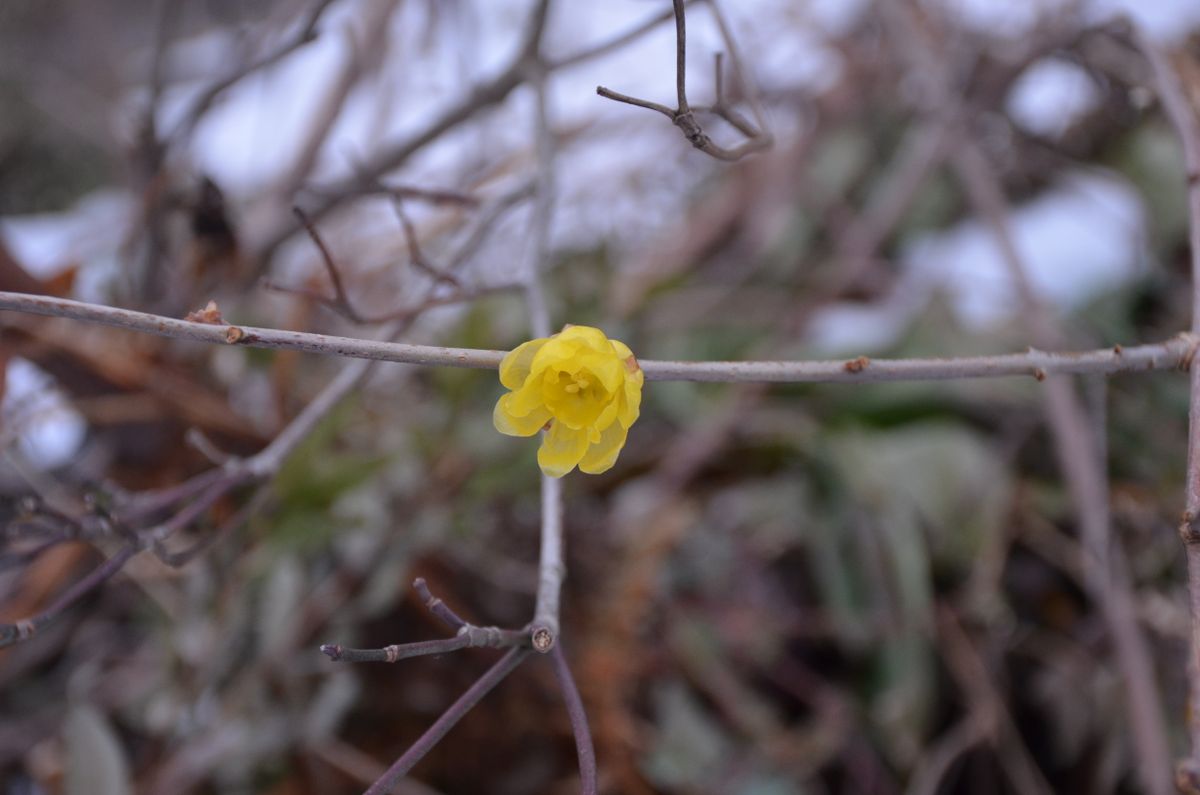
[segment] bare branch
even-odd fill
[[[672,0],[676,26],[676,91],[677,107],[672,109],[658,103],[626,95],[601,86],[596,89],[598,95],[612,100],[653,110],[667,116],[694,147],[717,159],[729,162],[736,161],[753,152],[765,149],[772,145],[774,139],[766,130],[757,101],[752,102],[758,125],[757,130],[723,101],[723,83],[720,77],[720,57],[717,58],[717,103],[707,108],[693,108],[689,103],[686,91],[686,20],[684,0]],[[747,137],[746,141],[733,148],[722,147],[714,142],[705,132],[695,116],[695,111],[706,110],[722,117]],[[710,2],[734,61],[739,81],[745,85],[734,45],[730,36],[728,27],[720,13],[719,7]]]
[[[174,568],[181,568],[210,547],[225,538],[252,519],[265,505],[270,492],[267,487],[260,487],[256,493],[234,514],[205,536],[182,550],[172,551],[166,548],[165,541],[156,542],[154,546],[155,555],[165,564]]]
[[[405,775],[448,733],[450,729],[488,693],[522,663],[530,653],[528,649],[514,647],[481,676],[466,692],[445,711],[423,735],[391,766],[385,774],[368,789],[364,795],[383,795],[390,792],[399,779]]]
[[[494,627],[479,627],[463,620],[438,598],[433,596],[423,578],[417,578],[414,583],[414,587],[426,608],[457,633],[451,638],[392,645],[379,649],[351,649],[335,644],[324,644],[319,649],[334,662],[393,662],[419,656],[438,655],[468,648],[505,648],[528,647],[530,636],[528,630],[513,630]]]
[[[1185,332],[1161,343],[1075,352],[1047,352],[1029,348],[1025,353],[953,358],[869,359],[794,361],[672,361],[638,360],[647,380],[658,381],[805,383],[866,383],[892,381],[921,381],[1024,376],[1042,380],[1050,374],[1093,374],[1188,369],[1200,339],[1200,334]],[[0,310],[55,316],[118,327],[159,336],[216,344],[299,351],[361,359],[423,365],[487,369],[497,369],[505,351],[415,345],[385,341],[386,334],[375,340],[235,325],[216,326],[56,297],[0,292]]]
[[[563,558],[562,503],[561,480],[542,474],[541,479],[541,501],[542,517],[538,585],[535,613],[530,629],[530,635],[534,649],[542,653],[548,652],[554,647],[559,631],[559,607],[561,587],[565,574],[565,564]]]
[[[551,659],[557,680],[567,708],[575,740],[580,770],[582,795],[597,795],[597,777],[595,751],[587,718],[583,703],[561,646],[557,644],[551,652]]]
[[[269,53],[235,70],[225,77],[215,82],[195,100],[168,137],[169,142],[177,141],[190,133],[213,104],[229,89],[250,75],[269,67],[315,39],[317,35],[317,26],[322,16],[334,0],[317,0],[294,34]]]
[[[437,268],[427,260],[419,244],[417,233],[410,219],[403,206],[403,200],[397,196],[393,196],[392,205],[398,220],[402,228],[412,264],[437,282],[442,282],[461,287],[459,280],[454,276]]]
[[[534,257],[526,275],[526,299],[534,335],[540,337],[549,336],[551,325],[542,280],[550,259],[550,235],[555,187],[555,160],[545,80],[544,76],[537,76],[534,124],[537,161],[537,195],[531,223],[534,242]],[[536,652],[546,653],[554,647],[558,635],[561,585],[565,574],[562,531],[563,501],[560,480],[541,474],[541,525],[538,582],[534,618],[530,626],[531,641]]]
[[[1181,792],[1200,793],[1200,366],[1192,370],[1190,384],[1188,451],[1185,487],[1185,509],[1179,529],[1187,560],[1191,633],[1188,666],[1190,707],[1187,711],[1190,745],[1190,755],[1178,765],[1176,785]],[[1151,65],[1156,89],[1166,115],[1181,139],[1188,179],[1188,196],[1192,281],[1192,330],[1200,330],[1200,122],[1180,83],[1179,77],[1166,55],[1140,31],[1137,42]]]
[[[1085,567],[1090,595],[1097,602],[1127,685],[1126,699],[1138,761],[1138,774],[1147,792],[1164,795],[1170,791],[1170,756],[1161,704],[1147,642],[1136,619],[1133,590],[1120,548],[1112,543],[1105,464],[1098,454],[1083,408],[1070,382],[1051,376],[1044,394],[1046,415],[1054,441],[1059,464],[1072,499],[1084,541]],[[966,124],[962,98],[954,91],[946,54],[920,29],[912,3],[884,3],[889,21],[915,76],[923,79],[932,111],[948,128],[951,161],[977,215],[990,230],[1011,279],[1022,301],[1024,318],[1038,343],[1059,346],[1064,334],[1041,301],[1029,281],[1029,270],[1017,248],[1009,226],[1010,213],[1001,181]]]
[[[675,111],[665,105],[619,93],[602,86],[598,86],[596,90],[597,94],[606,98],[623,103],[645,108],[658,112],[670,119],[674,120],[675,116]]]
[[[344,315],[353,322],[362,323],[362,317],[355,309],[350,301],[343,284],[338,266],[336,265],[328,248],[323,241],[311,219],[298,207],[293,207],[292,211],[318,250],[334,290],[334,299],[319,299],[324,304]]]
[[[316,221],[343,203],[369,189],[384,175],[400,166],[421,149],[482,111],[504,101],[528,76],[530,64],[537,61],[537,54],[549,6],[548,0],[539,0],[528,21],[523,44],[506,67],[494,78],[469,92],[463,100],[445,110],[424,128],[408,138],[380,150],[353,175],[320,193],[324,200],[309,210],[309,216]],[[276,230],[257,253],[259,265],[255,280],[264,273],[275,250],[294,234],[296,228],[289,225]]]
[[[17,620],[11,624],[0,624],[0,648],[31,638],[43,627],[119,572],[130,559],[141,550],[134,544],[127,544],[118,550],[115,554],[72,585],[48,607],[35,615]]]
[[[676,30],[676,80],[677,114],[685,114],[690,112],[686,91],[686,18],[682,0],[673,0],[673,8]]]
[[[31,618],[19,620],[11,625],[0,625],[0,647],[29,638],[42,626],[113,576],[130,558],[150,547],[168,565],[183,565],[215,538],[178,553],[169,552],[162,544],[175,533],[198,519],[221,498],[235,489],[267,479],[276,473],[286,459],[317,425],[370,372],[373,362],[364,358],[346,363],[337,374],[271,442],[257,454],[245,459],[231,458],[222,466],[201,474],[184,483],[141,499],[141,495],[133,495],[126,500],[129,507],[119,506],[115,517],[100,517],[101,522],[112,524],[127,540],[127,545],[118,554],[74,585],[48,609]],[[409,326],[411,318],[385,325],[380,340],[390,340]],[[175,509],[186,501],[190,501],[160,524],[138,528],[134,521],[151,519],[160,512]],[[238,328],[179,321],[190,326],[234,329]],[[223,536],[241,523],[236,521],[218,531],[217,536]],[[169,318],[161,318],[158,322],[164,327]],[[237,341],[232,334],[225,342]]]
[[[674,16],[674,10],[666,10],[623,33],[617,35],[606,41],[571,55],[555,60],[546,62],[547,71],[552,71],[568,68],[615,51],[634,41],[656,27]],[[697,0],[685,0],[685,5],[690,5]]]

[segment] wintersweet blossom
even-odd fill
[[[531,436],[543,429],[547,430],[538,453],[538,463],[546,476],[561,477],[577,466],[585,473],[599,474],[612,467],[627,438],[627,431],[638,418],[644,375],[630,349],[622,342],[608,339],[602,331],[593,327],[568,325],[558,334],[525,342],[504,356],[498,371],[502,385],[511,391],[498,400],[493,415],[495,427],[502,433],[515,436]]]

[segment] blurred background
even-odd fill
[[[647,360],[955,356],[1018,351],[1035,344],[1031,310],[953,160],[954,134],[970,141],[1008,203],[1001,213],[1036,299],[1071,350],[1161,341],[1190,326],[1185,173],[1178,137],[1160,112],[1136,31],[1168,50],[1193,105],[1200,105],[1200,4],[1186,0],[748,0],[723,6],[739,60],[706,1],[688,4],[688,91],[694,105],[715,103],[714,55],[725,52],[722,93],[745,116],[760,103],[774,147],[729,164],[695,150],[662,115],[596,96],[597,85],[673,106],[675,37],[665,1],[551,2],[540,44],[553,171],[539,158],[537,72],[521,59],[535,4],[513,0],[211,0],[183,3],[6,0],[0,7],[0,290],[53,294],[180,317],[207,306],[230,322],[365,337],[387,332],[412,342],[508,350],[531,336],[520,284],[539,259],[534,193],[554,186],[545,281],[552,322],[598,325]],[[642,417],[612,471],[565,479],[567,560],[562,639],[592,722],[604,793],[1143,793],[1124,677],[1082,550],[1083,537],[1046,420],[1043,383],[1008,379],[904,384],[759,386],[647,383]],[[0,651],[0,794],[362,792],[497,656],[487,649],[385,664],[333,664],[317,651],[322,642],[370,648],[446,635],[408,588],[417,575],[470,622],[522,627],[532,613],[540,521],[535,444],[495,433],[490,412],[502,390],[493,372],[382,365],[320,421],[267,482],[230,489],[178,530],[171,549],[199,553],[178,568],[143,553],[30,640]],[[262,450],[345,365],[344,360],[159,339],[65,320],[3,314],[0,618],[8,622],[41,610],[120,547],[120,521],[79,522],[212,469],[214,459]],[[1081,379],[1072,385],[1106,472],[1114,555],[1124,567],[1172,755],[1185,753],[1187,602],[1177,520],[1183,505],[1187,380],[1170,372]],[[503,682],[416,769],[399,793],[576,793],[575,744],[549,665],[535,658]],[[339,303],[321,254],[291,212],[306,211],[335,262],[345,295]],[[723,145],[744,140],[736,128],[702,114],[706,130]]]

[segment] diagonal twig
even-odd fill
[[[597,795],[597,776],[595,752],[587,717],[582,700],[561,645],[557,644],[552,650],[550,655],[557,681],[567,709],[575,740],[580,771],[582,795]]]
[[[409,772],[450,730],[468,712],[489,692],[523,662],[531,652],[525,648],[513,647],[462,694],[397,761],[363,795],[384,795],[392,790],[397,781]]]

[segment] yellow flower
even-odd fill
[[[552,477],[561,477],[578,465],[581,471],[596,475],[611,468],[626,440],[628,428],[638,419],[644,375],[630,349],[620,341],[610,340],[599,329],[583,326],[566,326],[559,334],[524,343],[503,357],[499,371],[501,383],[510,390],[496,404],[493,417],[496,429],[507,435],[532,436],[545,427],[547,431],[537,455],[542,472]]]

